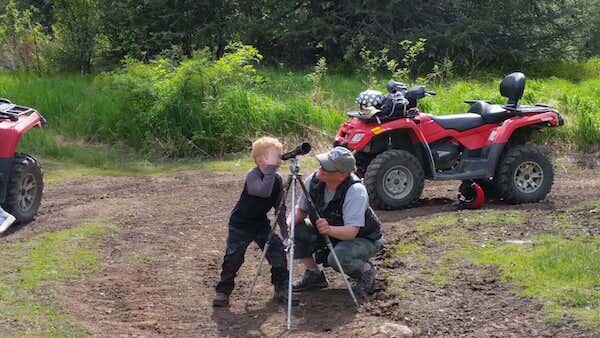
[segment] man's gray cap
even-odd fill
[[[350,173],[356,171],[356,162],[354,157],[351,151],[347,148],[338,146],[334,148],[328,152],[320,154],[316,156],[322,167],[327,171],[333,172],[337,171],[345,173]]]

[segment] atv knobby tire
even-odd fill
[[[407,151],[401,150],[388,150],[376,156],[367,167],[364,180],[369,196],[371,206],[378,209],[383,209],[387,210],[405,208],[410,206],[416,202],[422,193],[424,185],[424,171],[420,162],[414,155]]]
[[[41,201],[43,190],[43,186],[42,171],[38,161],[32,155],[17,153],[15,156],[14,163],[9,182],[6,201],[4,205],[5,210],[13,215],[19,223],[23,224],[32,221],[36,215]]]
[[[502,158],[500,163],[497,168],[494,180],[494,189],[497,193],[499,198],[509,203],[515,204],[520,203],[529,203],[543,200],[550,191],[553,184],[554,176],[553,168],[550,159],[546,156],[536,147],[532,145],[520,145],[509,149]]]

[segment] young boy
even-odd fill
[[[282,144],[276,138],[266,137],[261,137],[252,144],[252,156],[257,166],[247,173],[244,188],[238,201],[231,213],[228,226],[228,235],[220,280],[215,287],[216,291],[212,306],[219,307],[229,306],[229,297],[234,287],[234,279],[244,260],[244,255],[249,244],[254,241],[263,249],[270,231],[270,224],[267,215],[270,209],[279,207],[283,192],[282,178],[276,171],[281,163]],[[288,284],[288,275],[287,262],[283,244],[279,236],[273,234],[266,257],[271,266],[271,281],[274,286],[275,298],[281,302],[287,302]],[[282,235],[287,235],[287,228],[285,214],[285,208],[278,213],[277,221],[281,229],[285,229]],[[298,303],[294,299],[294,305]]]
[[[10,214],[0,207],[0,234],[1,234],[9,228],[15,221],[16,220],[14,216]]]

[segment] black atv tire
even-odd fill
[[[500,198],[507,202],[512,204],[537,202],[543,200],[550,191],[553,184],[554,176],[553,167],[549,158],[542,153],[538,147],[527,145],[519,145],[509,149],[502,158],[500,163],[497,168],[494,180],[494,188]]]
[[[366,169],[364,181],[368,192],[371,206],[377,209],[388,210],[406,208],[417,202],[423,190],[425,177],[423,168],[420,162],[414,155],[407,151],[401,150],[388,150],[378,155],[374,158]]]
[[[41,167],[38,162],[33,156],[26,154],[16,153],[12,170],[8,186],[6,202],[3,206],[5,210],[14,216],[19,223],[24,224],[33,220],[37,213],[40,205],[43,192],[43,177]]]

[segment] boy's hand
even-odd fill
[[[267,173],[268,170],[267,169],[268,166],[271,166],[275,168],[276,171],[278,167],[279,167],[282,161],[281,162],[280,155],[280,151],[277,149],[271,149],[270,151],[265,154],[257,158],[257,163],[259,168],[263,173]]]
[[[282,241],[282,243],[284,247],[284,251],[287,252],[288,252],[291,246],[291,242],[289,238],[286,238],[286,239]]]
[[[280,160],[281,153],[280,151],[276,149],[271,149],[264,157],[264,163],[267,165],[273,165],[277,167],[281,164],[281,158]]]

